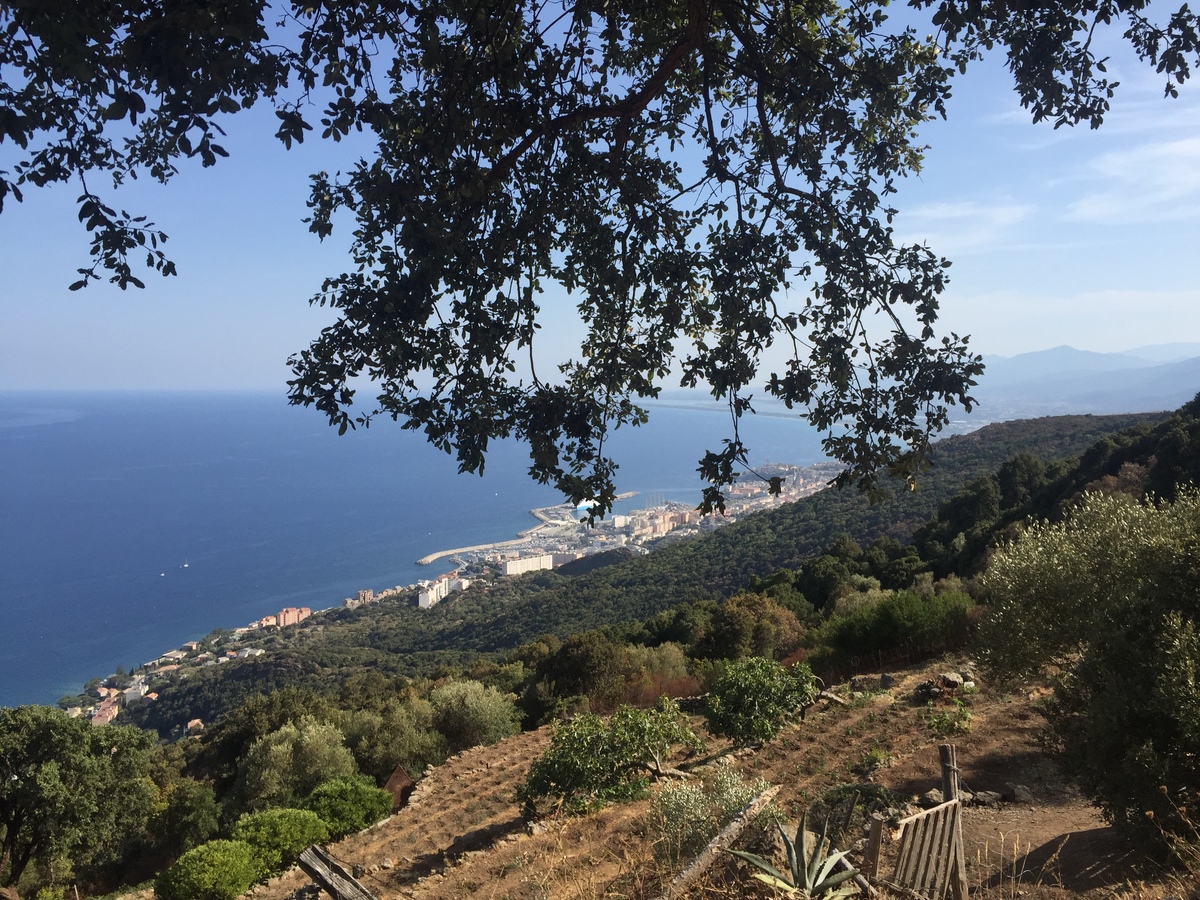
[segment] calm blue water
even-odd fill
[[[329,608],[360,588],[382,589],[436,575],[440,566],[417,567],[414,560],[435,550],[509,538],[534,523],[527,510],[560,502],[556,492],[528,480],[524,455],[516,444],[497,444],[488,460],[486,477],[458,475],[453,461],[388,421],[339,438],[316,412],[288,407],[281,397],[252,394],[114,394],[0,393],[0,705],[48,703],[121,665],[132,667],[216,628],[236,627],[289,605]],[[695,460],[727,434],[728,419],[716,411],[664,407],[653,410],[649,426],[620,432],[612,445],[620,463],[618,489],[642,492],[625,507],[638,508],[650,493],[691,502],[700,499]],[[755,461],[811,463],[823,458],[814,432],[795,419],[759,417],[742,427]]]

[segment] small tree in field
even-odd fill
[[[769,659],[754,657],[729,664],[710,692],[707,703],[707,728],[715,735],[727,737],[739,744],[771,740],[797,710],[813,703],[819,693],[815,678],[807,664],[801,663],[789,669]]]
[[[595,714],[586,713],[559,727],[545,753],[532,764],[525,783],[518,791],[517,799],[522,802],[527,816],[535,816],[537,800],[544,797],[557,797],[570,812],[583,812],[602,801],[628,799],[643,791],[651,778],[662,774],[673,748],[683,745],[698,748],[699,741],[674,702],[664,697],[655,710],[641,710],[626,706],[619,708],[607,722]]]
[[[188,851],[173,865],[161,873],[155,883],[155,894],[158,900],[233,900],[244,892],[264,874],[254,849],[242,841],[216,840]]]
[[[330,828],[333,838],[361,830],[385,817],[391,813],[394,800],[391,794],[378,788],[370,778],[363,776],[346,776],[336,778],[317,787],[305,803],[305,807],[318,815]]]

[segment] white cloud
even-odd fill
[[[1200,213],[1196,198],[1200,193],[1200,137],[1145,143],[1133,148],[1106,153],[1091,161],[1086,170],[1087,177],[1095,186],[1070,205],[1066,216],[1069,220],[1104,223],[1191,218]]]
[[[969,201],[931,203],[908,208],[903,211],[898,230],[903,232],[903,239],[907,241],[925,241],[938,252],[952,257],[976,250],[991,248],[1013,236],[1018,226],[1029,217],[1034,209],[1028,205],[1002,201],[988,203],[969,199]]]

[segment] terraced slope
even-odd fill
[[[550,734],[544,729],[461,754],[428,773],[405,810],[373,828],[332,846],[333,855],[360,871],[361,881],[381,899],[455,900],[472,897],[518,900],[615,897],[654,898],[676,872],[655,860],[653,831],[646,824],[648,800],[620,805],[583,818],[553,818],[529,829],[512,798],[531,761],[546,746]],[[1038,746],[1037,688],[1005,694],[985,687],[969,698],[971,732],[953,736],[965,785],[975,790],[1003,791],[1011,781],[1027,786],[1032,802],[967,809],[964,832],[973,894],[985,898],[1111,898],[1116,893],[1151,897],[1178,896],[1184,889],[1178,882],[1146,880],[1131,867],[1137,858],[1090,805],[1061,780]],[[783,785],[778,801],[791,820],[831,786],[867,780],[913,798],[938,785],[938,736],[930,731],[925,703],[913,701],[913,687],[943,669],[962,665],[961,661],[945,661],[899,673],[891,691],[865,694],[847,705],[818,710],[759,750],[733,754],[731,762],[746,775]],[[715,868],[692,897],[757,896],[733,863]],[[306,886],[307,877],[295,870],[249,893],[252,900],[283,900]]]

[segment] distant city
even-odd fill
[[[509,577],[556,568],[592,555],[620,549],[643,555],[663,541],[680,540],[735,522],[749,512],[806,497],[824,488],[840,472],[840,464],[826,462],[807,467],[773,463],[756,469],[753,476],[726,489],[726,511],[703,515],[685,503],[650,500],[650,506],[630,513],[615,515],[591,525],[581,520],[582,510],[565,504],[530,510],[539,523],[511,540],[435,552],[417,561],[426,565],[448,557],[458,566],[433,578],[378,591],[366,588],[341,601],[340,607],[350,609],[381,603],[406,603],[430,610],[453,593],[467,590],[475,581]],[[201,641],[189,641],[128,672],[119,671],[103,679],[95,678],[66,706],[69,715],[88,718],[96,726],[113,722],[125,707],[157,700],[154,685],[171,676],[185,676],[190,669],[215,666],[265,653],[254,645],[257,636],[298,625],[315,615],[310,607],[288,607],[229,631],[216,631]],[[203,730],[203,720],[195,719],[186,724],[188,734]],[[772,495],[768,488],[771,478],[781,478],[782,492]]]

